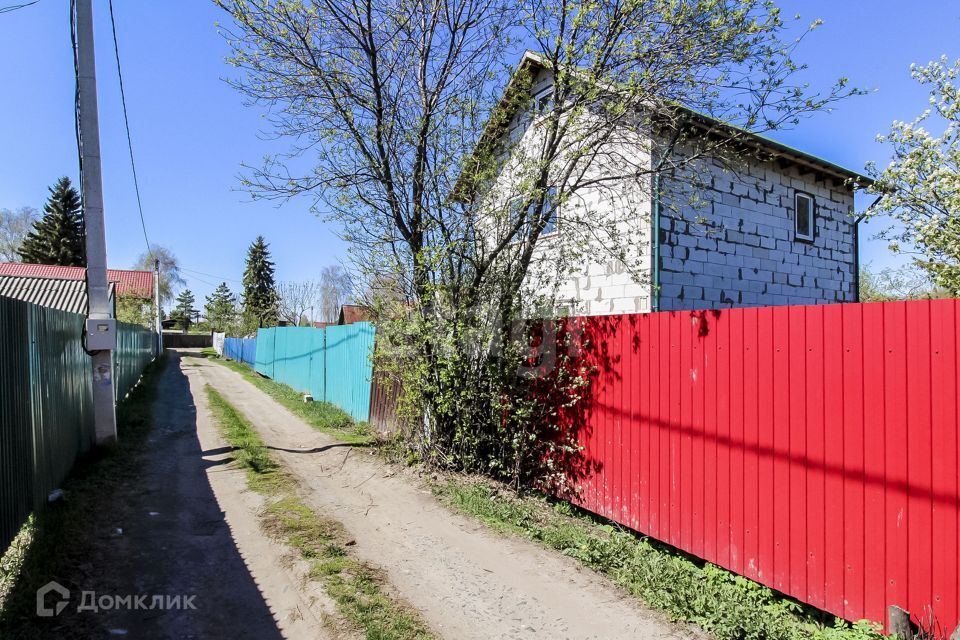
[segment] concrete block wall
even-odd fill
[[[691,167],[703,189],[692,187],[684,177],[663,178],[659,227],[660,245],[659,310],[709,309],[731,307],[817,304],[855,301],[855,241],[852,192],[839,180],[784,161],[751,160],[733,172],[717,160],[704,160]],[[816,203],[816,229],[813,242],[795,239],[794,197],[797,190],[814,196]],[[695,202],[688,197],[692,190],[699,194]]]

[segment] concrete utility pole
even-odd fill
[[[77,40],[79,129],[81,133],[82,195],[86,238],[88,314],[86,336],[86,349],[92,353],[94,415],[96,440],[98,444],[106,444],[116,440],[115,394],[111,352],[116,348],[116,322],[112,315],[108,290],[102,186],[92,9],[92,0],[76,0],[76,36]]]
[[[156,343],[157,347],[156,357],[159,357],[163,353],[162,330],[162,323],[160,303],[160,282],[159,259],[155,259],[154,282],[155,314],[155,327],[157,335]]]

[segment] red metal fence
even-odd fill
[[[958,624],[958,424],[960,300],[946,300],[660,313],[584,318],[580,357],[593,366],[595,378],[588,398],[567,421],[584,447],[578,468],[581,506],[842,617],[885,622],[887,605],[899,605],[919,617],[930,606],[948,634]]]

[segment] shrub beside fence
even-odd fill
[[[85,323],[84,316],[0,296],[0,409],[0,553],[5,550],[30,513],[44,504],[50,492],[61,484],[79,454],[90,449],[95,439],[93,416],[91,360],[82,347],[81,338]],[[118,396],[123,397],[136,383],[143,368],[153,357],[154,334],[140,326],[118,323],[118,347],[115,353],[115,379]]]
[[[582,331],[578,357],[595,372],[587,398],[564,417],[584,449],[569,470],[581,490],[575,501],[585,508],[851,621],[865,618],[885,623],[888,605],[896,605],[924,619],[931,610],[947,635],[960,623],[958,543],[960,530],[958,455],[960,300],[760,308],[580,318],[572,322]]]

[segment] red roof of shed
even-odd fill
[[[370,320],[370,308],[360,305],[342,305],[338,325],[345,325]]]
[[[0,262],[0,276],[12,276],[46,278],[53,278],[67,280],[85,280],[86,268],[80,267],[20,263]],[[153,271],[107,269],[107,280],[116,284],[116,295],[121,296],[128,294],[138,295],[145,298],[151,298],[153,294]]]

